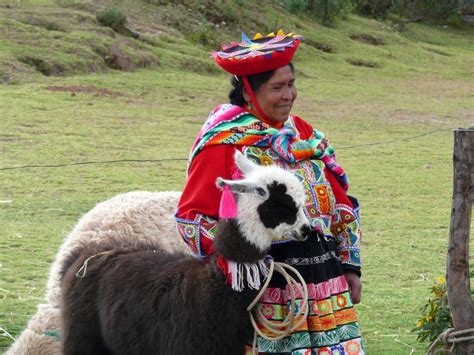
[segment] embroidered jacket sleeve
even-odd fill
[[[351,196],[345,194],[345,193],[332,173],[326,171],[326,175],[331,184],[333,191],[336,196],[336,202],[334,219],[331,227],[331,231],[336,240],[341,261],[345,270],[350,270],[355,272],[360,275],[361,264],[360,255],[360,244],[362,233],[359,212],[359,204],[357,199]],[[343,196],[338,198],[337,196]]]
[[[178,232],[195,254],[202,257],[212,254],[214,250],[213,242],[217,223],[221,192],[215,184],[217,177],[222,177],[226,179],[230,179],[234,170],[233,156],[236,148],[231,145],[215,145],[203,149],[193,160],[189,168],[187,180],[181,197],[179,202],[176,218]]]
[[[346,194],[334,175],[327,169],[325,169],[325,174],[330,184],[336,199],[336,205],[333,224],[332,223],[331,231],[336,240],[341,261],[345,270],[350,270],[355,272],[360,275],[361,262],[360,257],[360,244],[362,233],[359,212],[359,204],[357,199]],[[300,133],[302,139],[306,139],[311,135],[313,128],[306,122],[298,117],[294,117],[295,126]]]

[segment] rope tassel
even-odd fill
[[[269,274],[268,265],[267,267],[266,258],[256,263],[239,263],[231,261],[228,261],[227,273],[230,277],[230,281],[232,289],[240,292],[244,289],[245,285],[245,280],[246,278],[247,286],[251,289],[259,290],[261,287],[261,280],[267,278]]]

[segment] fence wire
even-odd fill
[[[187,161],[187,158],[165,158],[161,159],[123,159],[115,160],[93,161],[89,161],[65,163],[56,164],[38,165],[28,165],[5,167],[0,168],[0,171],[45,168],[59,168],[72,166],[85,165],[104,164],[127,163],[157,163],[169,161]],[[380,145],[385,145],[413,140],[422,137],[436,133],[455,129],[457,128],[451,127],[449,128],[445,128],[428,131],[417,135],[405,137],[388,141],[366,143],[360,144],[350,145],[335,147],[335,151],[340,150],[357,148]]]

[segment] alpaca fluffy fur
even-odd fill
[[[100,256],[90,261],[84,278],[76,278],[76,271],[81,268],[84,262],[95,249],[82,254],[72,265],[64,278],[64,306],[62,310],[64,354],[214,354],[242,354],[247,340],[251,338],[251,326],[246,308],[258,291],[246,288],[241,292],[233,291],[230,286],[225,284],[226,277],[213,260],[207,262],[188,255],[169,254],[158,250],[131,251],[125,250],[114,250],[113,254]]]
[[[148,192],[139,191],[121,194],[98,204],[82,217],[63,243],[50,270],[46,294],[46,304],[40,304],[36,313],[30,320],[26,328],[7,351],[5,355],[61,355],[61,347],[59,339],[56,335],[60,328],[60,314],[59,310],[61,270],[65,269],[65,260],[71,261],[71,255],[77,255],[84,249],[107,241],[111,247],[158,248],[174,253],[178,251],[191,254],[190,250],[176,232],[174,216],[181,193],[177,192]]]
[[[255,194],[251,194],[241,193],[243,188],[239,181],[225,180],[218,180],[218,185],[228,184],[233,192],[239,195],[239,204],[246,207],[239,210],[239,226],[244,234],[250,238],[250,242],[261,249],[265,247],[265,238],[260,237],[264,235],[272,237],[276,236],[283,237],[292,237],[286,234],[294,229],[282,220],[275,228],[270,229],[259,221],[255,216],[256,211],[259,204],[268,197],[269,187],[272,183],[278,182],[284,186],[288,195],[292,197],[298,212],[297,216],[297,221],[307,221],[303,211],[303,204],[305,200],[305,193],[301,183],[294,175],[276,166],[267,166],[263,169],[249,160],[242,154],[236,154],[235,158],[237,164],[245,174],[245,184],[247,189],[261,189],[263,194],[260,198],[256,198]],[[278,215],[275,210],[270,213]]]
[[[140,250],[106,245],[97,245],[83,251],[78,258],[73,255],[63,279],[61,288],[62,296],[61,311],[63,326],[61,331],[65,354],[211,354],[242,354],[246,343],[251,339],[252,329],[246,308],[258,292],[257,287],[265,276],[254,267],[239,268],[240,273],[231,275],[247,281],[237,285],[236,291],[226,283],[228,273],[219,267],[219,254],[230,262],[256,264],[268,254],[273,239],[282,234],[292,239],[302,239],[309,230],[309,224],[303,213],[304,194],[303,185],[289,172],[251,165],[241,153],[236,152],[236,163],[246,178],[239,181],[218,180],[219,186],[226,185],[239,195],[237,219],[220,219],[215,238],[216,253],[206,260],[199,259],[188,254],[170,253],[157,248]],[[253,220],[252,226],[265,225],[265,233],[260,234],[262,227],[243,231],[240,226],[247,224],[247,215]],[[82,270],[87,261],[87,271],[78,278],[78,270]],[[273,220],[274,211],[280,217],[280,221]],[[106,254],[96,254],[104,250],[112,251]],[[294,197],[287,192],[292,190]]]
[[[36,313],[31,319],[26,328],[7,351],[6,355],[57,355],[61,354],[59,338],[55,334],[59,332],[60,324],[59,310],[61,270],[65,270],[65,260],[71,261],[71,255],[77,255],[88,246],[101,244],[104,240],[123,248],[128,246],[158,248],[174,253],[178,252],[191,254],[190,250],[176,233],[174,216],[181,192],[129,192],[117,196],[98,204],[81,218],[63,243],[50,270],[46,296],[46,304],[40,304]]]
[[[255,218],[254,214],[257,209],[257,205],[261,202],[246,193],[240,196],[243,205],[248,207],[240,211],[240,217],[239,222],[243,233],[251,237],[251,242],[260,248],[265,247],[261,244],[264,239],[259,236],[271,233],[279,236],[288,237],[287,233],[289,229],[287,223],[280,223],[275,229],[271,230],[267,228]],[[257,170],[250,175],[251,179],[259,182],[264,185],[268,185],[275,181],[285,182],[284,186],[286,187],[288,195],[293,197],[294,201],[305,201],[305,195],[300,183],[296,178],[279,168],[270,165],[268,172]],[[303,210],[303,203],[300,203],[295,206],[298,210],[297,220],[306,220]]]
[[[6,355],[57,355],[62,354],[60,341],[58,335],[60,324],[60,311],[58,307],[53,307],[48,304],[40,304],[36,313],[29,321],[27,327],[16,340],[6,353]]]

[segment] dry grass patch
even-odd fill
[[[383,38],[377,37],[371,34],[354,34],[349,36],[351,39],[359,42],[367,44],[376,46],[385,45],[385,41]]]
[[[329,44],[313,40],[309,38],[305,38],[303,43],[319,50],[326,53],[336,53],[336,49],[330,45]]]
[[[103,88],[98,88],[91,86],[83,86],[77,85],[79,86],[50,86],[46,87],[47,90],[57,92],[69,92],[73,94],[80,93],[87,93],[94,94],[97,96],[109,96],[113,97],[124,96],[124,94],[119,92],[113,91]]]
[[[380,68],[381,66],[380,64],[375,62],[361,59],[346,59],[346,62],[354,66],[364,67],[371,68]]]

